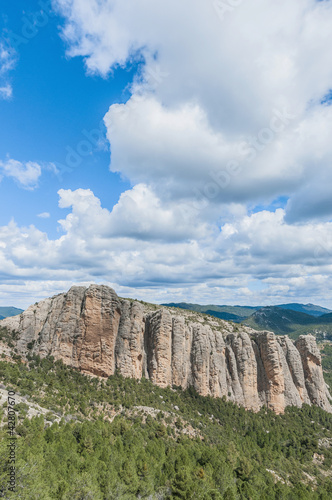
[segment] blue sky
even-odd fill
[[[330,2],[280,0],[277,8],[272,0],[232,3],[193,1],[175,2],[119,0],[65,0],[18,2],[5,3],[0,20],[0,305],[24,306],[80,283],[102,282],[114,287],[119,294],[156,302],[181,301],[207,303],[268,304],[291,302],[316,302],[331,308],[332,235],[331,170],[331,106],[332,70],[330,48],[332,10]]]
[[[102,199],[106,207],[111,208],[128,184],[121,181],[119,176],[108,172],[108,166],[110,161],[109,144],[104,143],[104,149],[93,144],[93,154],[82,156],[76,168],[67,165],[66,160],[69,147],[75,151],[85,137],[82,131],[91,131],[98,128],[105,137],[105,127],[100,126],[110,103],[127,101],[129,95],[128,88],[138,67],[129,67],[116,70],[108,77],[86,76],[82,58],[72,59],[66,57],[64,44],[59,35],[59,27],[63,21],[59,16],[47,12],[48,20],[44,27],[36,27],[36,34],[30,39],[25,38],[22,32],[25,26],[30,26],[26,20],[33,22],[33,15],[41,10],[38,1],[29,2],[29,10],[26,10],[26,1],[17,1],[6,5],[2,11],[1,28],[5,38],[17,40],[17,63],[10,77],[14,90],[14,97],[9,100],[0,100],[1,137],[0,146],[0,155],[2,159],[8,155],[19,161],[34,161],[47,164],[54,163],[60,172],[56,175],[51,171],[45,171],[40,179],[38,192],[20,189],[12,178],[3,179],[1,187],[1,199],[0,224],[7,224],[13,216],[19,225],[37,224],[52,237],[58,237],[56,220],[64,214],[57,207],[58,196],[56,191],[61,188],[69,189],[90,188]],[[41,220],[36,215],[47,211],[52,216],[48,219]],[[12,203],[16,197],[18,203]]]

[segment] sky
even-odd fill
[[[41,299],[67,290],[74,284],[104,283],[114,288],[119,295],[159,303],[184,301],[208,304],[268,305],[289,302],[309,302],[332,308],[331,283],[332,261],[332,7],[331,0],[180,0],[17,0],[13,2],[1,2],[0,39],[0,306],[25,307]]]

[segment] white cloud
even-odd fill
[[[4,86],[0,87],[0,98],[6,99],[10,99],[12,96],[12,89],[11,85],[7,84]]]
[[[52,172],[54,174],[58,173],[55,164],[51,163],[45,163],[41,164],[36,162],[29,161],[25,162],[18,161],[10,158],[8,158],[4,161],[0,161],[0,173],[1,177],[7,177],[11,178],[15,180],[19,186],[25,189],[32,190],[38,187],[38,182],[42,174],[42,171],[45,170]],[[45,214],[40,214],[39,217],[45,217]]]
[[[45,219],[50,218],[50,213],[46,212],[43,212],[37,215],[40,219],[41,218]]]
[[[271,0],[253,0],[241,3],[221,22],[214,8],[215,1],[191,0],[165,2],[152,0],[56,0],[56,4],[66,17],[67,23],[63,33],[68,42],[70,54],[85,56],[88,70],[105,75],[118,64],[123,65],[139,51],[147,61],[143,76],[151,87],[156,54],[161,73],[169,76],[162,78],[156,77],[154,85],[157,94],[164,103],[175,103],[195,99],[206,109],[210,120],[231,132],[232,128],[246,132],[248,125],[261,126],[268,120],[272,107],[291,104],[300,112],[305,110],[308,101],[322,97],[330,88],[331,80],[330,53],[328,49],[332,36],[330,28],[332,9],[329,2],[317,2],[313,0],[280,0],[277,5]]]
[[[163,193],[163,198],[182,197],[192,197],[194,193],[194,188],[204,180],[208,180],[207,172],[218,173],[219,169],[226,168],[227,163],[239,158],[239,143],[229,143],[221,133],[217,133],[210,127],[205,112],[196,104],[186,104],[174,110],[165,108],[153,97],[138,100],[132,99],[126,104],[113,105],[105,117],[105,122],[108,129],[108,137],[112,146],[112,160],[111,169],[121,173],[134,182],[148,182],[154,185],[158,191]]]
[[[210,233],[207,224],[197,222],[195,210],[190,211],[187,206],[171,203],[167,205],[162,205],[161,201],[151,189],[145,185],[139,184],[132,189],[122,193],[118,202],[111,212],[101,207],[100,199],[96,198],[91,190],[79,189],[75,191],[60,189],[59,194],[60,198],[59,203],[60,208],[72,208],[72,212],[63,220],[58,221],[63,230],[70,233],[74,232],[87,239],[89,234],[101,238],[131,238],[145,241],[160,240],[166,242],[183,241],[205,236]]]
[[[16,63],[17,58],[16,51],[6,44],[0,41],[0,99],[10,99],[12,96],[12,87],[9,80],[9,75]]]
[[[124,65],[134,58],[144,57],[145,63],[133,86],[133,96],[126,104],[112,105],[105,118],[112,151],[111,170],[119,172],[134,183],[150,184],[162,199],[193,199],[196,205],[234,203],[268,203],[281,196],[296,197],[296,206],[289,202],[289,220],[295,221],[312,216],[297,194],[315,179],[318,185],[323,185],[326,172],[331,170],[332,145],[330,140],[332,106],[322,106],[321,101],[332,87],[332,69],[330,62],[332,39],[332,3],[309,0],[280,1],[277,6],[272,0],[251,0],[231,9],[221,20],[217,2],[200,0],[177,2],[117,0],[57,0],[56,3],[66,19],[64,33],[71,56],[84,55],[88,71],[105,75],[118,65]],[[332,216],[332,209],[325,203],[326,217]],[[316,200],[312,195],[312,213],[314,217]]]
[[[83,56],[89,72],[105,76],[115,68],[139,60],[144,61],[131,89],[133,95],[126,104],[112,104],[105,118],[111,149],[111,169],[130,180],[132,188],[123,193],[112,210],[105,209],[91,190],[59,190],[59,207],[71,210],[59,223],[63,234],[53,241],[35,227],[19,228],[13,223],[0,229],[0,263],[9,279],[37,280],[44,282],[102,281],[112,284],[120,293],[152,300],[183,300],[201,302],[256,304],[300,299],[328,305],[332,264],[332,209],[327,186],[331,184],[332,132],[332,106],[322,103],[332,87],[331,44],[332,3],[309,0],[251,0],[240,4],[221,19],[212,1],[190,0],[162,2],[157,0],[54,0],[65,18],[64,35],[70,56]],[[281,197],[288,197],[287,207],[271,211],[261,209]],[[19,181],[22,168],[12,169]],[[29,176],[40,174],[32,168]]]
[[[22,162],[8,158],[4,161],[0,161],[0,171],[2,175],[8,177],[12,178],[22,187],[26,189],[33,189],[37,187],[39,178],[40,178],[42,170],[40,165],[35,162]]]
[[[158,197],[144,186],[138,186],[122,195],[112,211],[105,209],[90,190],[59,190],[59,207],[72,209],[60,223],[64,234],[53,240],[33,226],[21,229],[14,221],[0,228],[0,265],[4,287],[0,288],[0,294],[10,293],[13,282],[40,282],[36,287],[36,299],[44,296],[43,283],[53,283],[54,291],[62,287],[58,283],[105,282],[114,287],[121,295],[137,297],[154,301],[181,300],[201,302],[262,304],[282,302],[287,298],[319,302],[331,306],[328,297],[332,267],[332,223],[315,223],[293,226],[286,223],[284,209],[273,212],[264,211],[248,216],[235,211],[233,221],[221,227],[208,226],[193,217],[191,227],[188,221],[189,213],[178,210],[176,224],[171,219],[175,209],[169,212],[162,208]],[[136,203],[144,195],[144,207]],[[145,215],[141,221],[140,213]]]

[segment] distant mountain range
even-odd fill
[[[297,312],[309,314],[309,315],[317,317],[330,313],[332,313],[332,311],[326,308],[309,303],[310,304],[290,303],[288,304],[283,304],[275,306],[283,309],[295,311]]]
[[[287,405],[302,407],[302,403],[315,404],[332,413],[331,398],[324,381],[322,367],[317,356],[317,343],[309,336],[303,336],[293,342],[288,338],[282,338],[266,332],[259,332],[240,324],[225,322],[211,316],[193,311],[166,307],[119,298],[114,290],[104,285],[91,285],[87,288],[74,285],[68,292],[50,298],[36,305],[31,306],[20,316],[10,317],[0,322],[0,336],[14,347],[16,354],[29,361],[35,356],[43,358],[47,355],[79,369],[85,373],[105,378],[117,374],[137,380],[149,379],[158,387],[176,386],[185,389],[191,387],[200,394],[229,399],[236,404],[257,412],[263,405],[277,413],[283,413]],[[293,312],[275,308],[278,313]]]
[[[332,311],[326,308],[317,305],[311,304],[292,303],[273,306],[241,306],[237,305],[233,306],[227,305],[204,305],[181,302],[183,303],[176,303],[160,304],[165,306],[188,310],[206,314],[225,320],[244,324],[258,330],[269,330],[280,335],[288,335],[293,338],[297,338],[299,335],[311,333],[315,335],[318,340],[327,339],[332,340]],[[0,307],[0,320],[9,317],[21,314],[24,310],[14,307]]]
[[[327,338],[332,340],[332,311],[323,307],[312,304],[306,304],[294,303],[263,307],[259,306],[254,307],[244,306],[212,305],[205,305],[181,303],[171,303],[162,305],[190,310],[211,315],[221,319],[244,324],[258,330],[269,330],[281,335],[288,335],[295,338],[302,334],[312,333],[319,339]]]
[[[318,340],[328,339],[332,341],[332,313],[321,315],[317,317],[304,313],[291,310],[283,309],[279,307],[266,307],[257,311],[245,320],[243,323],[257,330],[270,330],[277,334],[286,335],[295,338],[303,334],[314,334]]]
[[[0,307],[0,320],[5,318],[15,316],[22,313],[23,311],[24,310],[15,307],[11,307]]]
[[[251,315],[255,312],[261,309],[261,306],[256,307],[244,306],[213,305],[203,305],[188,303],[170,303],[166,304],[160,304],[168,307],[174,307],[182,309],[190,310],[211,315],[217,317],[221,319],[235,322],[240,323]]]

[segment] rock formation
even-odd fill
[[[277,336],[270,332],[258,332],[249,328],[188,311],[182,311],[120,298],[107,286],[92,285],[88,287],[72,287],[69,292],[42,301],[30,307],[20,315],[0,320],[0,326],[16,332],[15,339],[17,351],[24,357],[28,354],[51,355],[67,364],[89,374],[105,377],[114,374],[115,369],[124,376],[139,379],[143,376],[150,378],[153,383],[162,387],[174,385],[184,388],[192,386],[201,394],[216,397],[223,397],[256,412],[264,405],[281,414],[287,405],[315,404],[328,411],[332,411],[328,389],[323,378],[320,354],[313,336],[302,336],[294,343],[287,337]]]

